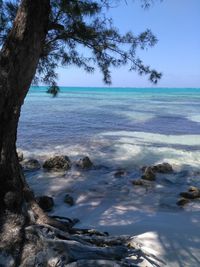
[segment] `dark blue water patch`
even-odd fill
[[[196,122],[194,122],[184,117],[178,116],[173,116],[169,115],[167,116],[158,116],[148,120],[148,121],[140,123],[132,124],[133,128],[132,130],[137,131],[159,134],[170,135],[183,135],[200,134],[200,123]]]
[[[102,113],[98,111],[93,110],[93,112],[89,111],[87,109],[85,110],[75,112],[71,111],[66,114],[61,111],[57,111],[55,115],[54,110],[44,113],[31,113],[25,114],[21,119],[19,127],[18,138],[18,145],[26,149],[31,147],[38,148],[43,148],[50,145],[74,145],[87,142],[91,138],[92,138],[97,134],[107,131],[131,130],[130,126],[123,123],[123,117],[116,114],[112,114]]]
[[[44,113],[37,112],[24,114],[20,122],[18,144],[26,148],[30,147],[39,148],[50,145],[58,145],[69,144],[73,145],[87,142],[91,138],[98,134],[106,132],[126,131],[131,132],[142,132],[160,134],[168,135],[191,134],[200,134],[200,124],[189,120],[183,117],[175,116],[159,116],[151,119],[145,122],[131,121],[126,118],[122,115],[116,113],[112,110],[97,110],[93,109],[92,111],[87,109],[83,110],[77,110],[76,112],[70,111],[63,112],[63,110],[59,110],[55,111],[55,107],[51,109],[47,108]]]

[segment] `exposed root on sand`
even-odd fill
[[[134,237],[126,236],[110,236],[106,233],[102,233],[92,229],[77,229],[70,226],[71,220],[68,226],[66,222],[64,222],[57,220],[57,223],[51,223],[53,224],[58,226],[62,225],[65,227],[57,227],[47,224],[41,222],[41,220],[34,224],[26,223],[24,218],[11,214],[7,214],[8,219],[3,225],[1,220],[1,225],[4,229],[4,237],[0,242],[0,262],[2,267],[49,267],[82,267],[105,266],[109,267],[128,266],[164,266],[164,262],[154,256],[144,252],[136,241]],[[56,218],[50,218],[50,222],[52,222]],[[3,236],[1,231],[1,238]]]

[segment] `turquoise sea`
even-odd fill
[[[61,87],[61,91],[56,99],[46,93],[46,87],[32,87],[27,97],[22,110],[18,134],[18,146],[28,154],[34,154],[65,153],[76,156],[86,154],[104,163],[124,164],[129,167],[130,162],[135,165],[150,164],[160,161],[167,160],[179,166],[184,165],[198,166],[200,157],[200,88],[91,88]]]

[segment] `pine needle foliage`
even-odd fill
[[[142,60],[137,55],[137,49],[146,49],[155,45],[157,40],[149,28],[138,35],[128,32],[124,34],[120,34],[119,30],[114,26],[111,18],[107,16],[109,8],[121,1],[103,0],[50,0],[51,4],[51,13],[49,19],[49,24],[48,31],[34,80],[34,84],[40,82],[50,86],[48,92],[55,96],[59,90],[56,83],[57,77],[56,69],[61,66],[67,66],[74,65],[84,69],[87,72],[92,73],[98,67],[101,71],[103,75],[103,79],[106,84],[111,84],[111,69],[114,67],[128,66],[129,70],[138,72],[139,75],[147,75],[149,80],[156,85],[162,74],[153,69],[149,66],[144,64]],[[11,1],[5,0],[0,0],[0,46],[3,44],[12,26],[20,1],[15,0]],[[151,3],[152,5],[153,0],[141,0],[141,4],[144,8],[148,8]]]

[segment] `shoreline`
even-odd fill
[[[162,259],[171,267],[198,267],[200,256],[199,248],[200,236],[200,229],[199,225],[200,219],[200,202],[197,200],[188,204],[183,208],[177,206],[176,203],[178,196],[182,189],[194,184],[194,180],[187,180],[181,188],[181,183],[188,177],[189,173],[174,172],[170,174],[157,174],[156,181],[147,182],[152,186],[147,187],[139,186],[133,186],[132,181],[138,178],[138,174],[142,171],[129,170],[118,176],[115,175],[119,169],[101,168],[93,168],[86,170],[76,168],[73,162],[72,168],[63,173],[57,172],[50,172],[39,169],[35,172],[27,172],[27,179],[29,184],[37,195],[48,195],[54,198],[55,205],[50,215],[66,216],[72,218],[77,218],[81,221],[75,226],[82,228],[94,228],[101,231],[106,231],[113,235],[133,235],[148,253],[152,253]],[[63,202],[64,197],[67,193],[74,198],[74,205],[69,205]],[[199,177],[200,173],[197,173],[197,179]],[[195,171],[189,175],[194,175]]]

